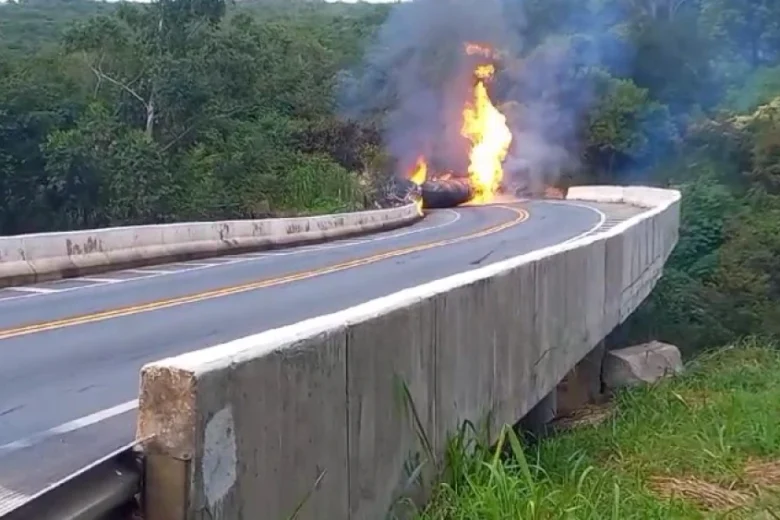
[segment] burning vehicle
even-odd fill
[[[517,6],[503,0],[419,0],[398,3],[391,11],[359,64],[339,77],[339,106],[344,117],[379,125],[383,152],[388,159],[380,169],[384,174],[381,200],[394,204],[416,202],[421,209],[485,204],[540,197],[561,197],[562,191],[551,187],[565,183],[580,165],[579,130],[590,99],[589,88],[575,88],[567,75],[572,60],[586,59],[582,46],[556,41],[530,49],[525,46],[522,21],[511,14]]]
[[[418,187],[423,208],[444,208],[456,206],[466,203],[482,204],[491,202],[497,194],[504,191],[503,180],[503,162],[512,143],[512,135],[505,116],[496,108],[489,95],[487,85],[495,76],[495,65],[491,62],[492,50],[488,47],[473,43],[466,43],[465,48],[466,55],[477,57],[473,72],[472,98],[466,101],[462,114],[461,136],[467,139],[470,147],[468,171],[459,175],[454,172],[430,172],[428,163],[424,155],[418,158],[413,170],[409,174],[409,180]]]

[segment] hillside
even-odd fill
[[[101,14],[108,14],[115,10],[115,4],[88,0],[31,0],[21,3],[0,3],[0,46],[4,49],[22,54],[27,54],[45,47],[58,44],[66,31],[74,22],[92,17]]]

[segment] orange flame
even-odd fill
[[[471,202],[484,203],[491,201],[498,190],[503,177],[503,163],[512,142],[512,135],[504,116],[493,104],[487,91],[486,82],[492,79],[495,73],[495,65],[488,63],[477,64],[473,72],[476,82],[473,93],[473,100],[467,101],[463,110],[463,124],[461,128],[461,135],[470,141],[468,174],[475,191],[475,195]],[[424,156],[419,156],[408,178],[419,187],[428,179],[428,166]],[[466,53],[471,56],[479,55],[488,58],[492,58],[493,50],[489,47],[474,43],[466,43],[465,48]],[[439,179],[450,178],[450,173],[435,177]]]
[[[483,80],[487,80],[491,79],[495,72],[495,67],[491,64],[487,64],[485,65],[479,65],[475,68],[474,75],[479,79]]]
[[[424,157],[420,156],[417,160],[414,168],[410,176],[410,181],[417,185],[422,185],[426,181],[427,177],[427,163]]]
[[[493,105],[486,88],[485,82],[493,77],[495,70],[493,65],[477,65],[474,74],[477,80],[472,101],[467,103],[463,111],[463,125],[460,133],[471,142],[472,146],[469,155],[470,162],[468,173],[475,187],[476,195],[472,202],[482,203],[489,202],[497,191],[503,176],[502,163],[506,156],[512,141],[512,134],[506,122],[506,117]]]
[[[419,156],[409,178],[410,181],[418,186],[422,185],[427,180],[427,170],[428,168],[426,160],[424,156]],[[421,198],[414,201],[419,215],[423,215],[423,202]]]

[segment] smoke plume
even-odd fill
[[[344,116],[359,119],[382,118],[384,145],[396,161],[398,174],[408,173],[419,155],[425,155],[433,171],[450,171],[466,174],[468,161],[468,144],[460,134],[464,101],[469,98],[473,79],[474,58],[465,52],[465,43],[476,43],[493,48],[498,73],[491,87],[491,97],[504,115],[513,134],[513,144],[504,163],[505,177],[512,184],[537,188],[553,181],[560,173],[573,167],[578,156],[576,138],[580,117],[590,101],[589,89],[575,78],[593,64],[597,53],[592,39],[571,37],[529,38],[521,0],[414,0],[394,6],[358,69],[345,74],[340,83],[340,104]]]

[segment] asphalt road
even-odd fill
[[[622,206],[592,205],[545,201],[517,203],[436,211],[416,225],[390,232],[314,246],[160,266],[40,284],[35,286],[0,290],[0,514],[3,494],[24,498],[133,439],[139,368],[145,363],[335,311],[409,287],[582,236],[639,211]]]

